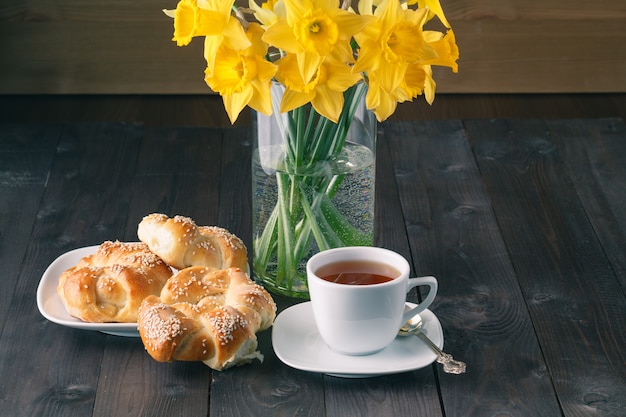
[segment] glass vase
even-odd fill
[[[310,103],[284,114],[278,110],[284,89],[279,83],[272,86],[273,114],[268,116],[255,112],[253,119],[252,187],[253,233],[253,277],[270,292],[294,298],[309,298],[306,274],[306,263],[310,257],[319,251],[342,246],[372,246],[374,233],[374,200],[377,122],[374,114],[365,107],[366,84],[360,83],[345,91],[343,110],[336,124],[317,113]]]

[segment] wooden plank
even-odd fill
[[[126,230],[123,239],[129,241],[137,240],[136,229],[143,216],[155,212],[162,212],[169,215],[182,214],[193,217],[199,224],[215,224],[218,205],[218,180],[220,176],[220,164],[215,163],[221,152],[222,131],[215,129],[165,129],[143,129],[143,137],[136,165],[136,175],[131,180],[133,192]],[[190,362],[158,363],[148,355],[139,339],[109,337],[102,361],[98,390],[93,415],[106,417],[136,415],[164,416],[179,415],[205,415],[208,408],[210,375],[210,369],[200,362]]]
[[[582,205],[557,147],[552,140],[548,126],[543,121],[469,121],[466,126],[487,189],[534,325],[563,413],[567,416],[599,416],[620,414],[626,407],[626,370],[623,359],[626,340],[625,296],[589,220],[590,215]],[[584,176],[596,176],[587,163],[575,167]]]
[[[438,316],[444,329],[445,349],[468,364],[468,372],[462,376],[443,374],[437,364],[443,409],[446,416],[523,415],[559,415],[560,411],[532,324],[504,243],[501,236],[462,125],[457,121],[392,123],[387,128],[398,187],[417,275],[436,275],[440,284],[437,298],[431,308]]]
[[[405,373],[362,379],[348,379],[325,376],[327,415],[354,416],[372,416],[370,417],[408,415],[433,417],[443,415],[437,394],[437,386],[432,367],[429,366],[420,370]]]
[[[252,131],[249,127],[224,129],[223,152],[220,160],[222,177],[219,186],[219,225],[226,228],[241,238],[245,243],[250,255],[251,251],[252,228],[251,175]]]
[[[40,416],[91,415],[106,337],[100,333],[69,329],[46,321],[38,312],[34,298],[41,274],[53,259],[67,250],[100,242],[123,233],[131,190],[128,178],[132,177],[140,138],[136,129],[120,124],[64,125],[56,156],[49,175],[46,190],[34,226],[0,341],[0,374],[6,377],[13,375],[28,375],[18,384],[4,382],[0,404],[1,408],[26,416]]]
[[[221,164],[218,159],[222,152],[222,131],[218,129],[194,128],[156,128],[146,129],[138,165],[138,173],[135,182],[135,200],[128,221],[127,237],[136,239],[136,229],[143,216],[155,212],[165,213],[169,216],[182,215],[191,217],[200,225],[214,225],[218,222]]]
[[[266,331],[258,334],[260,351],[265,355],[263,363],[256,362],[218,373],[214,372],[211,387],[211,397],[209,415],[213,417],[223,417],[230,416],[235,417],[292,416],[297,415],[324,416],[324,399],[322,379],[322,375],[294,370],[282,364],[271,350],[271,331]]]
[[[624,19],[600,21],[588,20],[512,20],[482,19],[478,21],[467,21],[453,22],[461,55],[459,61],[459,74],[453,74],[445,69],[434,71],[438,93],[540,93],[583,92],[626,92],[626,53],[621,46],[626,40]]]
[[[115,1],[100,5],[71,0],[40,0],[0,5],[0,55],[11,58],[0,64],[0,94],[204,94],[209,91],[203,80],[204,63],[201,38],[184,48],[178,48],[171,40],[173,23],[159,11],[164,7],[174,9],[176,2],[169,1],[159,5],[147,0],[131,2]],[[551,0],[540,1],[448,0],[443,6],[456,34],[461,53],[459,74],[452,74],[447,68],[436,72],[438,91],[447,93],[564,92],[626,92],[626,51],[622,46],[626,39],[624,2],[617,0],[605,0],[594,2]]]
[[[26,250],[45,187],[47,176],[54,157],[61,130],[59,125],[54,126],[46,125],[2,124],[0,128],[0,263],[3,273],[0,282],[0,334],[5,323]]]
[[[552,120],[547,122],[551,136],[559,151],[575,186],[581,201],[615,273],[620,282],[622,289],[626,292],[626,150],[626,129],[622,119],[603,119],[599,120]]]
[[[374,245],[396,251],[406,258],[412,266],[413,264],[404,222],[404,215],[399,201],[398,188],[394,174],[393,164],[385,129],[386,124],[381,124],[378,131],[376,159],[375,210],[375,230]]]

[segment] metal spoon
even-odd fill
[[[456,360],[449,354],[445,353],[426,336],[421,330],[423,323],[419,313],[412,318],[399,330],[398,335],[403,336],[416,335],[430,347],[437,355],[437,362],[442,364],[444,373],[459,374],[466,372],[466,365],[464,362]]]

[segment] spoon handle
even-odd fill
[[[466,365],[464,362],[456,360],[449,354],[445,353],[426,336],[425,334],[418,330],[419,331],[413,332],[432,349],[437,355],[437,362],[443,364],[443,371],[447,373],[456,374],[460,374],[466,372]]]

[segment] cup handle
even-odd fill
[[[424,300],[415,307],[405,312],[404,311],[402,323],[404,323],[413,317],[426,309],[433,302],[437,292],[438,287],[438,283],[436,278],[432,276],[422,276],[424,277],[410,278],[407,288],[407,293],[413,288],[417,286],[429,286],[429,291],[427,295]]]

